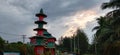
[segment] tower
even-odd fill
[[[42,55],[46,53],[48,49],[52,55],[55,55],[55,41],[56,39],[54,37],[48,38],[49,37],[49,35],[51,36],[52,35],[47,32],[47,30],[43,28],[43,25],[48,23],[44,21],[44,18],[46,18],[48,16],[43,13],[43,9],[41,9],[40,12],[35,15],[36,17],[38,17],[38,20],[37,21],[35,21],[35,24],[37,24],[38,25],[38,28],[33,29],[34,31],[37,31],[37,33],[36,36],[32,36],[32,37],[30,37],[30,41],[31,43],[34,46],[34,53],[35,53],[35,55]],[[51,44],[50,46],[52,45],[52,48],[49,47],[49,42],[52,42],[53,44]],[[48,41],[49,39],[54,41]],[[49,50],[49,48],[52,50]],[[54,47],[54,48],[53,48]],[[54,49],[54,50],[53,49]]]

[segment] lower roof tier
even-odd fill
[[[55,47],[44,47],[47,49],[55,49]]]
[[[36,47],[44,47],[45,48],[47,46],[43,45],[33,45]]]
[[[47,39],[55,39],[56,41],[56,38],[54,37],[47,37]]]
[[[34,36],[30,37],[30,39],[35,38],[47,38],[44,36]]]
[[[36,31],[41,30],[47,31],[45,30],[47,29],[41,28],[36,28],[32,30]]]

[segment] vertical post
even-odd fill
[[[25,36],[27,35],[22,35],[23,37],[23,44],[25,41]]]
[[[79,53],[79,49],[80,51],[79,46],[79,35],[78,38],[78,55]]]
[[[71,53],[72,51],[72,39],[70,39],[71,44],[70,42],[71,49]]]
[[[75,36],[74,39],[74,54],[76,52],[75,47]]]

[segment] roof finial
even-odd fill
[[[43,11],[42,7],[40,10],[40,14],[44,14]]]
[[[42,16],[47,17],[47,15],[45,15],[42,8],[41,8],[39,13],[36,14],[37,17]]]

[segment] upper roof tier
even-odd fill
[[[42,7],[40,11],[40,12],[35,15],[38,17],[40,16],[47,17],[46,13],[45,15],[44,13]]]

